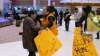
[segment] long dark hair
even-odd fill
[[[92,11],[92,7],[88,5],[82,8],[83,12],[85,12],[86,16],[87,15]]]
[[[49,13],[53,13],[54,11],[54,7],[52,6],[47,6],[47,10]]]

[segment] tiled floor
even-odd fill
[[[21,30],[21,28],[17,28],[13,25],[14,26],[9,26],[2,28],[0,28],[0,44],[1,42],[0,47],[0,56],[27,56],[28,52],[27,54],[27,50],[23,49],[22,45],[21,36],[18,35],[18,34]],[[74,27],[74,21],[70,21],[73,23],[70,23],[70,31],[68,32],[65,31],[64,25],[61,27],[59,27],[59,39],[60,39],[62,44],[62,48],[57,52],[53,55],[56,56],[72,56],[72,51],[73,37],[73,30],[72,30]],[[95,40],[94,38],[94,44],[95,44],[99,54],[100,54],[100,40]],[[39,56],[38,53],[37,56]]]

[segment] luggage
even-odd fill
[[[46,29],[41,31],[41,32],[34,40],[35,42],[40,56],[53,56],[54,53],[58,51],[61,47],[62,45],[57,36],[55,36],[48,28]]]

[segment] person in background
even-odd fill
[[[8,12],[6,8],[5,7],[3,13],[5,18],[7,18],[9,16]]]
[[[23,35],[22,39],[23,43],[23,47],[28,50],[29,54],[28,56],[36,56],[37,49],[34,41],[34,38],[37,36],[40,29],[40,24],[36,19],[37,14],[36,13],[35,11],[30,11],[29,13],[28,11],[28,16],[26,17],[25,18],[23,22],[23,34],[21,35]],[[33,34],[32,35],[32,33],[33,33]]]
[[[21,21],[21,17],[20,19],[19,12],[18,14],[14,8],[12,13],[13,15],[13,17],[16,21],[16,26],[19,27],[20,27]]]
[[[84,26],[84,33],[87,29],[87,20],[89,13],[90,15],[91,10],[92,10],[90,6],[87,6],[82,8],[83,12],[81,17],[79,21],[79,22],[76,23],[80,24],[81,27],[83,27],[82,23],[85,21]]]
[[[95,34],[97,34],[97,38],[95,39],[100,39],[100,31],[99,31]]]
[[[62,21],[63,17],[63,13],[62,9],[59,13],[60,16],[59,25],[62,26]]]
[[[81,12],[80,14],[78,8],[75,8],[75,14],[74,12],[75,20],[75,27],[77,23],[78,22],[79,22],[81,16]]]
[[[70,12],[67,12],[67,13],[64,20],[65,22],[65,27],[66,31],[69,31],[69,27],[70,17],[71,16]]]
[[[67,8],[64,13],[64,18],[67,16],[65,15],[69,13],[69,10]]]

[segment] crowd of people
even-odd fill
[[[37,49],[37,48],[33,39],[43,30],[47,28],[49,28],[53,33],[53,34],[57,36],[58,34],[57,26],[58,28],[58,26],[62,26],[63,20],[65,21],[65,30],[68,31],[69,31],[69,25],[71,19],[72,21],[71,17],[73,16],[75,17],[74,21],[75,19],[75,26],[77,27],[81,27],[81,29],[85,28],[84,29],[83,31],[82,29],[82,33],[86,32],[87,30],[87,21],[88,23],[87,19],[92,10],[91,11],[91,7],[88,6],[83,8],[82,10],[84,11],[82,12],[81,16],[79,16],[80,14],[78,12],[78,8],[75,8],[73,11],[75,12],[70,11],[72,10],[66,9],[66,10],[64,13],[62,10],[58,13],[54,6],[48,6],[44,8],[43,11],[43,15],[39,17],[40,16],[36,14],[38,13],[34,10],[30,11],[27,11],[23,14],[27,15],[24,17],[23,26],[23,34],[22,32],[23,39],[22,37],[23,43],[23,47],[28,50],[29,54],[28,56],[36,56],[36,52],[38,52]],[[100,31],[98,30],[97,35],[97,39],[99,39],[100,35],[99,37],[99,33]],[[84,22],[86,23],[83,24],[83,22]],[[16,16],[17,18],[19,17],[17,16]],[[59,21],[58,19],[59,16]],[[84,27],[83,26],[84,24]]]

